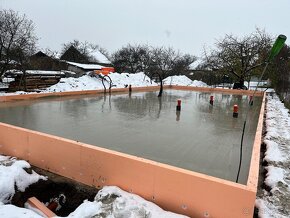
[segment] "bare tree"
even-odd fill
[[[256,28],[256,32],[242,38],[235,36],[231,35],[227,35],[221,40],[217,41],[216,48],[210,51],[209,56],[205,50],[207,66],[214,70],[217,70],[225,72],[230,72],[236,77],[239,82],[240,88],[244,85],[244,81],[252,75],[254,70],[257,70],[260,66],[264,64],[265,56],[270,49],[272,40],[270,36],[263,31]]]
[[[165,78],[166,76],[171,74],[171,70],[173,69],[175,61],[177,60],[179,56],[179,52],[177,52],[172,48],[158,47],[152,49],[151,68],[151,72],[156,72],[160,74],[162,78]]]
[[[176,75],[187,74],[190,72],[190,64],[192,64],[195,60],[196,62],[196,57],[189,54],[184,54],[186,55],[180,55],[174,62],[172,69],[172,75]]]
[[[31,20],[27,19],[25,15],[21,15],[16,12],[12,10],[2,10],[0,13],[0,78],[4,73],[8,69],[11,62],[17,62],[19,67],[19,64],[22,69],[25,69],[28,64],[28,58],[35,50],[37,39],[34,33],[34,26]]]
[[[172,75],[180,74],[184,74],[189,71],[189,65],[197,59],[194,56],[187,54],[184,55],[177,51],[172,48],[160,47],[151,47],[147,45],[130,45],[130,44],[115,52],[112,56],[113,63],[115,68],[118,72],[127,72],[132,73],[143,72],[149,76],[156,73],[160,74],[162,78]]]
[[[118,72],[126,72],[133,73],[142,72],[140,71],[147,73],[149,69],[151,56],[151,51],[148,45],[132,45],[128,44],[128,45],[122,48],[116,52],[112,55],[112,60],[115,67]]]
[[[287,45],[285,45],[280,52],[275,58],[268,71],[268,75],[271,80],[273,86],[278,94],[279,94],[288,101],[289,104],[290,100],[290,96],[289,98],[290,88],[290,47]]]

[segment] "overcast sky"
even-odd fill
[[[36,34],[39,38],[39,48],[48,48],[59,51],[63,43],[76,39],[95,43],[105,48],[111,53],[129,43],[145,43],[156,46],[170,46],[184,53],[189,53],[198,56],[202,54],[203,46],[212,47],[216,39],[220,39],[226,34],[232,34],[242,36],[252,33],[256,27],[264,29],[273,36],[283,34],[289,37],[288,44],[290,40],[290,0],[208,0],[0,0],[0,9],[12,9],[26,14],[29,19],[33,20],[36,28]]]

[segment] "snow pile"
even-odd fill
[[[116,85],[117,88],[124,88],[125,85],[132,85],[132,87],[134,87],[157,86],[158,84],[152,81],[152,83],[151,84],[151,79],[142,72],[134,74],[124,73],[118,74],[120,73],[112,73],[108,76],[110,76],[112,80],[114,85]]]
[[[30,210],[23,208],[17,207],[13,205],[3,205],[1,202],[0,205],[0,217],[5,218],[42,218],[44,217],[37,214],[31,210]]]
[[[46,180],[46,177],[38,175],[36,172],[32,171],[32,174],[27,173],[24,169],[26,168],[30,168],[30,164],[28,162],[21,160],[17,160],[14,158],[12,158],[5,156],[0,155],[0,202],[5,203],[9,203],[15,193],[15,188],[20,191],[24,192],[27,187],[41,179]]]
[[[113,186],[107,186],[100,190],[96,196],[93,202],[86,200],[73,212],[66,217],[69,218],[82,218],[105,217],[112,218],[116,217],[133,218],[139,217],[162,218],[186,218],[187,216],[176,214],[171,212],[165,211],[153,203],[145,200],[137,195],[126,192],[117,187]],[[40,217],[28,209],[19,208],[15,206],[11,205],[0,205],[0,217],[11,217],[36,218]]]
[[[12,158],[7,156],[0,155],[0,217],[10,218],[18,217],[22,217],[39,218],[40,216],[29,210],[23,208],[19,208],[13,205],[8,204],[12,199],[16,191],[15,188],[19,191],[24,192],[27,187],[41,179],[46,180],[47,178],[39,175],[35,172],[33,170],[31,174],[27,173],[24,169],[30,168],[30,164],[28,162],[21,160],[16,160],[16,158]]]
[[[176,218],[187,217],[185,216],[176,214],[171,212],[165,211],[153,203],[145,200],[142,198],[134,194],[126,192],[117,187],[113,186],[106,186],[101,189],[96,196],[94,202],[85,201],[72,213],[67,218],[90,218],[94,216],[99,217],[121,217],[132,218],[139,217],[162,218]]]
[[[56,84],[48,88],[43,91],[44,93],[51,92],[78,91],[89,90],[103,89],[103,85],[101,79],[97,77],[92,77],[88,75],[84,75],[84,76],[77,78],[62,78],[59,83]],[[153,82],[152,81],[152,85],[151,82],[150,78],[143,73],[139,73],[133,74],[124,73],[118,74],[120,73],[113,73],[109,74],[110,78],[112,79],[112,83],[113,87],[111,88],[123,88],[129,85],[132,85],[132,87],[156,86],[157,84]],[[109,87],[108,78],[104,83],[107,89]]]
[[[195,81],[193,81],[186,76],[184,75],[180,75],[182,76],[173,76],[167,77],[167,78],[163,80],[165,86],[166,85],[173,85],[186,86],[203,87],[207,87],[207,84],[201,81],[193,80]]]
[[[290,168],[289,169],[290,163],[290,118],[288,112],[283,103],[281,102],[276,94],[272,94],[267,96],[266,128],[267,132],[264,141],[267,147],[264,159],[269,165],[265,168],[267,172],[265,180],[265,184],[269,187],[270,191],[264,190],[257,195],[256,205],[259,210],[259,217],[264,218],[274,217],[283,218],[290,217]]]
[[[8,88],[8,84],[6,83],[0,82],[0,88]]]
[[[74,91],[81,91],[90,90],[103,89],[102,79],[99,77],[93,77],[89,75],[85,75],[78,78],[68,77],[70,78],[61,78],[60,82],[41,91],[43,93],[59,92]],[[133,87],[138,87],[157,86],[158,84],[154,82],[147,76],[142,72],[134,74],[124,73],[118,74],[120,73],[110,73],[109,75],[112,81],[112,88],[122,88],[127,87],[130,85]],[[201,81],[194,80],[194,81],[183,75],[181,76],[174,76],[168,77],[163,80],[164,85],[175,85],[186,86],[203,87],[207,87],[207,84]],[[9,95],[32,94],[37,92],[31,92],[29,93],[21,91],[21,92],[8,93],[0,92],[0,96]],[[106,88],[109,88],[109,79],[105,77],[106,80],[104,82]]]

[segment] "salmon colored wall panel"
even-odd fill
[[[153,180],[152,175],[154,174],[154,170],[150,161],[140,161],[143,159],[137,160],[140,158],[131,158],[131,156],[123,154],[97,148],[85,145],[86,147],[82,148],[81,153],[81,163],[82,171],[85,175],[90,177],[94,186],[101,187],[107,185],[114,185],[119,184],[121,188],[125,189],[127,191],[137,193],[139,194],[142,193],[144,197],[148,197],[152,195]]]
[[[260,152],[260,150],[262,142],[262,134],[264,117],[265,105],[266,93],[264,93],[263,99],[260,111],[258,123],[252,152],[251,161],[248,178],[247,185],[251,190],[255,191],[257,190],[259,173]]]
[[[24,132],[22,128],[14,127],[16,128],[6,128],[11,125],[8,125],[0,123],[0,152],[5,154],[6,155],[15,156],[23,159],[28,160],[30,153],[28,143],[29,145],[28,138],[29,133],[25,131]]]
[[[52,137],[48,135],[39,133],[35,133],[33,134],[29,134],[29,146],[31,155],[29,159],[31,163],[38,165],[36,166],[41,166],[41,168],[46,169],[59,174],[64,175],[67,177],[74,178],[79,170],[80,166],[80,145],[77,143],[72,143],[72,141],[59,138],[60,137]]]
[[[156,202],[164,208],[176,211],[195,217],[203,217],[207,213],[212,217],[244,217],[243,208],[245,208],[251,214],[253,214],[255,197],[255,193],[247,190],[247,187],[238,186],[220,181],[209,177],[207,178],[174,171],[167,171],[162,168],[157,172],[158,178],[155,183],[155,195]],[[176,193],[174,196],[175,202],[171,201],[172,193]],[[186,193],[188,194],[181,194]]]

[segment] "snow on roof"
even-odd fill
[[[91,55],[93,60],[91,61],[95,62],[107,64],[111,64],[111,63],[106,56],[99,51],[100,50],[94,50],[96,51],[91,51],[90,54]]]
[[[8,64],[15,64],[13,65],[18,64],[18,62],[14,60],[10,60],[9,59]],[[6,61],[5,60],[1,60],[0,63],[2,64],[6,64]]]
[[[192,70],[196,70],[197,67],[202,63],[202,59],[198,58],[198,59],[189,65],[189,69]]]
[[[58,74],[60,75],[64,75],[65,73],[61,71],[51,71],[35,70],[26,70],[26,74],[35,75],[35,74],[38,75],[36,74],[47,75],[54,75]],[[18,70],[9,70],[7,71],[6,71],[5,75],[11,74],[18,75],[19,75],[23,74],[23,72]]]
[[[73,62],[66,61],[66,63],[70,64],[71,65],[76,66],[85,70],[100,70],[105,67],[97,64],[84,64]]]

